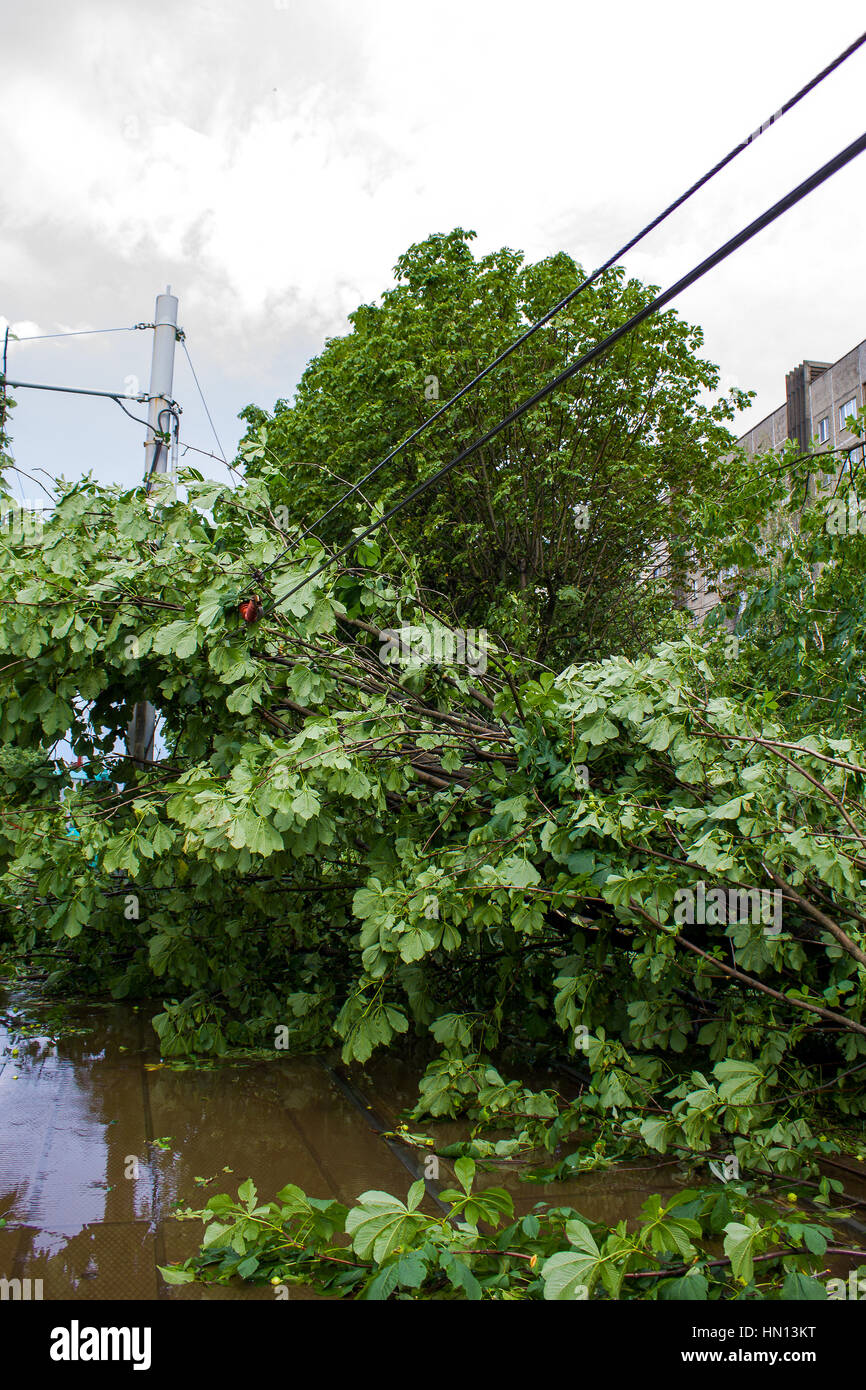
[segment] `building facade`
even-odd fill
[[[864,459],[864,447],[850,427],[852,420],[866,404],[866,343],[865,339],[835,363],[806,360],[786,374],[786,398],[783,404],[740,437],[738,443],[749,456],[780,449],[790,438],[804,454],[811,448],[816,454],[842,451],[826,469],[827,473],[838,472],[847,454],[852,465]],[[713,581],[702,575],[695,575],[687,604],[699,621],[719,602]]]
[[[866,403],[866,339],[835,363],[805,361],[786,375],[786,402],[740,438],[738,443],[751,455],[780,447],[791,438],[804,453],[811,445],[818,451],[856,446],[857,439],[850,429],[850,420]]]

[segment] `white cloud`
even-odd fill
[[[0,247],[10,277],[0,307],[11,319],[101,326],[149,317],[155,292],[170,280],[181,297],[181,319],[228,445],[236,439],[235,412],[248,401],[289,395],[305,360],[355,305],[385,289],[396,257],[413,241],[459,224],[477,229],[481,251],[506,243],[534,258],[566,248],[589,268],[597,264],[841,49],[861,29],[861,6],[848,0],[824,10],[793,0],[780,26],[778,8],[731,0],[723,13],[678,0],[651,7],[632,1],[614,9],[558,0],[442,0],[314,0],[150,4],[146,20],[132,0],[64,6],[36,0],[7,21],[3,114],[5,208]],[[759,389],[756,419],[781,402],[785,371],[805,356],[834,358],[866,335],[861,233],[866,165],[864,158],[683,298],[682,313],[704,323],[708,350],[728,378]],[[630,273],[666,285],[860,132],[866,53],[861,53],[626,259]],[[28,349],[32,370],[146,375],[143,335],[114,347],[96,338],[73,340],[75,353]],[[44,435],[30,401],[15,420],[17,441],[45,455],[61,426]],[[107,477],[116,466],[115,435],[90,451]],[[186,422],[208,448],[207,426],[190,395]]]

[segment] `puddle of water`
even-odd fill
[[[0,1232],[0,1277],[42,1279],[45,1298],[102,1299],[273,1298],[269,1287],[166,1286],[156,1267],[184,1259],[198,1248],[202,1226],[171,1219],[176,1205],[201,1206],[213,1192],[234,1191],[249,1176],[267,1199],[291,1181],[315,1197],[334,1196],[348,1205],[370,1187],[404,1195],[413,1177],[313,1057],[177,1070],[161,1062],[147,1013],[122,1004],[69,1006],[59,1040],[52,1036],[50,1005],[0,993],[0,1211],[10,1224]],[[611,1222],[637,1213],[649,1192],[662,1189],[654,1174],[594,1173],[566,1184],[522,1184],[513,1168],[485,1174],[484,1185],[506,1185],[522,1213],[540,1201],[574,1204],[590,1218]],[[420,1067],[386,1056],[359,1078],[375,1112],[392,1128],[415,1098]],[[464,1124],[439,1124],[431,1128],[447,1142],[466,1133]],[[454,1181],[449,1165],[441,1160],[441,1184]],[[308,1290],[292,1287],[291,1299],[316,1297]],[[671,1187],[670,1169],[658,1174]]]
[[[0,1213],[10,1224],[0,1232],[0,1277],[42,1279],[45,1299],[274,1298],[267,1286],[207,1289],[199,1285],[167,1286],[155,1267],[185,1258],[197,1249],[203,1227],[170,1219],[175,1204],[202,1206],[212,1192],[233,1191],[249,1176],[267,1199],[288,1182],[295,1182],[311,1195],[351,1202],[366,1188],[405,1190],[410,1176],[313,1058],[298,1058],[177,1071],[161,1064],[147,1017],[122,1004],[68,1010],[68,1019],[90,1031],[52,1041],[49,1027],[18,1037],[20,1022],[8,1014],[24,1001],[0,995],[0,1140]],[[314,1296],[293,1286],[291,1299]]]
[[[588,1220],[612,1226],[624,1218],[632,1229],[637,1227],[644,1202],[655,1193],[668,1201],[677,1191],[714,1182],[708,1168],[688,1172],[675,1160],[661,1158],[590,1171],[566,1180],[544,1183],[522,1181],[521,1172],[533,1167],[551,1168],[557,1160],[541,1153],[530,1163],[479,1164],[480,1186],[501,1186],[511,1194],[517,1215],[525,1215],[540,1201],[549,1206],[571,1206]],[[417,1077],[422,1068],[408,1069],[395,1057],[384,1053],[356,1072],[356,1084],[371,1100],[388,1128],[395,1129],[401,1120],[401,1113],[414,1105],[417,1095]],[[855,1199],[852,1221],[830,1222],[836,1245],[859,1247],[866,1237],[866,1205],[856,1205],[856,1201],[866,1203],[866,1173],[852,1159],[822,1166],[828,1176],[844,1181],[845,1200]],[[408,1123],[411,1130],[432,1136],[440,1148],[468,1137],[469,1127],[465,1121],[420,1120]],[[536,1089],[553,1088],[566,1098],[576,1094],[572,1083],[563,1076],[528,1072],[521,1079]],[[827,1270],[835,1277],[866,1261],[846,1256],[826,1256]],[[451,1167],[441,1159],[443,1186],[452,1181]],[[826,1218],[816,1210],[815,1220],[822,1223]]]
[[[528,1165],[514,1163],[479,1166],[480,1186],[501,1186],[511,1194],[517,1215],[525,1215],[539,1202],[552,1206],[571,1205],[589,1220],[612,1225],[624,1218],[636,1224],[644,1202],[655,1192],[667,1197],[688,1184],[676,1178],[678,1164],[660,1161],[656,1164],[595,1170],[567,1180],[545,1183],[522,1181],[519,1172]],[[373,1102],[376,1110],[390,1128],[396,1128],[401,1119],[401,1112],[413,1105],[417,1097],[417,1072],[406,1070],[394,1056],[382,1055],[357,1074],[357,1085]],[[410,1130],[430,1135],[441,1148],[468,1136],[469,1126],[464,1120],[423,1120],[409,1123]],[[527,1082],[539,1088],[553,1086],[564,1095],[572,1095],[568,1083],[559,1078],[527,1076]],[[531,1166],[551,1168],[557,1160],[541,1153]],[[451,1184],[451,1171],[445,1160],[440,1159],[442,1186]]]
[[[51,1027],[52,1006],[0,992],[0,1215],[9,1223],[0,1232],[0,1278],[41,1279],[46,1299],[232,1299],[273,1300],[269,1286],[166,1286],[156,1267],[184,1259],[197,1251],[203,1226],[171,1219],[177,1205],[200,1207],[214,1192],[233,1192],[250,1176],[265,1200],[291,1181],[315,1197],[335,1197],[347,1205],[371,1187],[405,1195],[413,1176],[315,1058],[289,1058],[177,1070],[161,1062],[147,1011],[120,1004],[68,1007],[60,1037]],[[522,1182],[515,1166],[496,1166],[483,1173],[481,1186],[505,1186],[521,1215],[539,1202],[573,1206],[588,1219],[613,1224],[624,1218],[634,1223],[650,1193],[671,1194],[684,1184],[675,1164],[593,1171],[570,1181],[544,1184]],[[354,1082],[386,1128],[394,1129],[417,1097],[418,1064],[386,1054],[354,1074]],[[439,1121],[413,1124],[444,1145],[467,1135],[465,1122]],[[318,1298],[311,1290],[292,1285],[291,1301]],[[451,1165],[440,1159],[440,1185],[453,1184]],[[418,1173],[424,1154],[405,1150]]]

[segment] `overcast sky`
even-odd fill
[[[241,431],[238,410],[290,396],[305,364],[328,336],[346,330],[346,313],[388,287],[394,262],[409,244],[458,225],[478,231],[477,251],[508,245],[535,259],[563,249],[591,269],[773,111],[862,30],[865,12],[859,0],[727,0],[723,7],[687,0],[610,4],[560,0],[171,0],[30,0],[3,13],[0,324],[21,335],[129,325],[152,318],[155,294],[169,282],[180,300],[180,321],[224,447],[233,451]],[[724,380],[759,392],[742,430],[783,402],[785,372],[805,358],[835,360],[866,336],[865,155],[678,300],[676,308],[705,329],[707,354],[721,366]],[[864,130],[865,48],[626,259],[629,273],[666,286]],[[142,432],[111,403],[20,390],[12,426],[19,466],[132,483],[142,472]],[[151,334],[129,332],[11,345],[8,372],[14,378],[116,391],[147,382]],[[174,379],[186,443],[216,449],[181,353]],[[195,459],[213,477],[223,470]]]

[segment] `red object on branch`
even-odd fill
[[[258,594],[253,594],[250,598],[244,599],[239,603],[239,611],[242,618],[247,624],[255,624],[261,617],[263,612],[263,608],[260,600]]]

